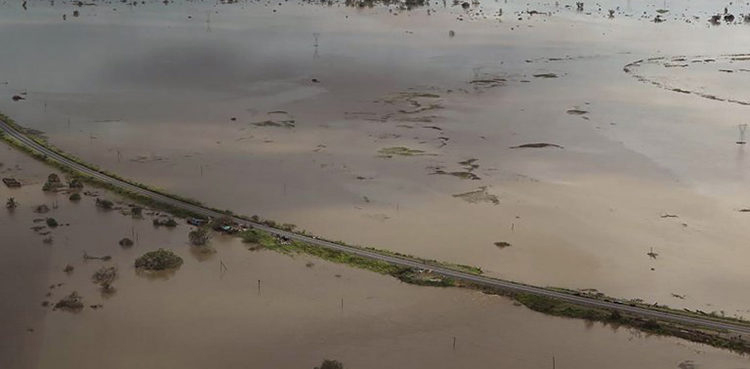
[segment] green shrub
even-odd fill
[[[205,228],[198,228],[188,233],[188,237],[191,244],[195,246],[203,246],[207,244],[210,238],[210,232]]]
[[[154,271],[178,268],[183,263],[183,259],[170,250],[158,249],[158,250],[149,252],[136,259],[135,264],[136,268],[145,270]]]
[[[53,218],[46,218],[46,223],[48,227],[53,228],[57,227],[58,226],[58,222]]]
[[[114,204],[112,201],[104,199],[98,199],[97,197],[96,202],[97,207],[101,208],[105,210],[109,210],[113,208]]]
[[[342,363],[336,360],[331,360],[325,359],[319,367],[315,367],[315,369],[342,369],[344,368]]]

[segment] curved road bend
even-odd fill
[[[276,235],[322,247],[400,266],[425,269],[442,276],[508,291],[524,293],[556,299],[579,305],[616,310],[644,317],[715,329],[732,331],[737,333],[750,335],[750,325],[737,324],[648,309],[615,302],[605,301],[508,281],[476,275],[418,261],[414,259],[385,254],[370,250],[339,244],[273,228],[233,216],[233,220],[240,224],[253,227]],[[187,210],[203,216],[217,218],[227,215],[222,213],[163,195],[128,183],[75,162],[41,145],[0,119],[0,130],[29,148],[71,169],[123,189],[181,209]]]

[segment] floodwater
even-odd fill
[[[490,275],[539,285],[597,289],[609,295],[746,317],[750,311],[747,229],[750,201],[744,145],[738,145],[738,128],[750,107],[727,100],[747,101],[746,61],[732,59],[750,39],[739,13],[750,13],[748,5],[728,5],[738,22],[711,26],[706,16],[725,10],[713,1],[664,2],[657,5],[612,0],[576,13],[574,5],[545,2],[483,2],[464,11],[460,5],[438,3],[408,11],[383,7],[366,8],[287,2],[278,3],[150,2],[133,6],[120,4],[74,7],[67,4],[30,1],[26,11],[17,3],[0,4],[0,109],[22,124],[44,132],[54,145],[111,171],[217,207],[294,224],[328,238],[481,267]],[[510,148],[529,143],[553,143],[563,148]],[[623,70],[636,60],[666,57]],[[411,155],[383,155],[404,146]],[[481,197],[454,196],[480,190]],[[511,247],[497,248],[494,242],[509,242]],[[652,22],[658,13],[665,22]]]
[[[0,211],[0,231],[4,238],[0,254],[0,327],[0,367],[7,369],[24,368],[311,368],[326,358],[339,360],[348,368],[419,367],[442,368],[550,368],[553,356],[558,368],[750,368],[746,357],[673,338],[648,336],[629,329],[570,319],[549,317],[513,304],[509,299],[469,290],[412,286],[386,276],[303,256],[289,256],[269,251],[251,251],[238,240],[216,235],[210,244],[216,253],[204,254],[192,251],[186,242],[189,227],[181,223],[176,229],[153,228],[148,210],[144,219],[135,219],[116,210],[103,211],[95,207],[93,196],[86,196],[78,203],[71,203],[64,194],[44,194],[39,188],[51,169],[5,146],[0,149],[3,175],[13,175],[27,185],[20,189],[0,188],[0,198],[14,197],[20,205],[12,212]],[[184,264],[171,274],[150,277],[135,273],[133,259],[155,248],[170,248],[184,259]],[[117,266],[119,276],[113,284],[116,292],[104,294],[89,278],[102,266]],[[75,290],[82,296],[86,308],[75,314],[42,306],[43,300],[53,303]],[[43,236],[30,229],[39,217],[54,217],[62,225]],[[126,236],[137,240],[132,248],[122,249],[117,241]],[[110,261],[82,260],[82,254],[113,257]],[[32,212],[39,204],[48,204],[50,212],[42,215]],[[105,191],[94,191],[100,198],[118,199]],[[69,275],[62,270],[68,264],[75,268]],[[41,240],[49,235],[54,239],[50,245]]]

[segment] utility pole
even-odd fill
[[[319,40],[320,33],[316,33],[313,33],[314,41],[314,59],[317,59],[319,56],[318,52]]]
[[[739,133],[739,138],[737,142],[736,143],[740,145],[742,145],[746,144],[745,137],[745,132],[748,126],[747,124],[740,124],[738,125]]]

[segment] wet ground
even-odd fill
[[[19,205],[12,211],[0,211],[0,234],[4,235],[0,256],[0,275],[3,298],[0,305],[0,368],[157,368],[172,367],[191,368],[222,367],[312,368],[326,358],[342,361],[346,368],[419,367],[443,368],[468,367],[538,368],[551,366],[553,356],[558,367],[591,368],[749,368],[746,357],[677,339],[642,335],[636,331],[577,320],[549,317],[513,304],[509,299],[468,290],[411,286],[386,276],[303,256],[292,257],[269,251],[253,251],[237,240],[216,235],[211,242],[214,253],[197,252],[187,244],[188,225],[182,224],[173,229],[152,226],[153,213],[146,209],[141,220],[122,213],[129,204],[104,191],[88,188],[79,203],[69,201],[66,194],[46,194],[39,189],[52,170],[5,146],[0,149],[3,175],[13,175],[26,185],[20,189],[0,188],[1,200],[13,196]],[[144,275],[133,268],[135,258],[158,247],[172,250],[185,261],[172,273]],[[82,297],[83,307],[78,313],[53,308],[53,304],[75,290]],[[91,281],[96,270],[116,266],[117,277],[106,291]],[[59,221],[57,228],[30,229],[45,223],[33,221],[50,217]],[[96,207],[96,198],[115,201],[114,210],[106,211]],[[134,245],[126,249],[117,244],[124,236],[134,239]],[[49,206],[49,212],[40,215],[34,211],[41,204]],[[84,260],[84,253],[90,257],[111,256],[111,260]]]
[[[750,296],[745,293],[750,271],[744,262],[750,254],[745,242],[749,203],[744,146],[736,144],[749,101],[742,48],[749,36],[741,14],[750,13],[750,7],[708,1],[647,4],[615,0],[577,12],[574,3],[489,2],[468,6],[440,2],[408,11],[394,7],[365,8],[290,2],[221,4],[210,2],[82,5],[30,1],[26,7],[5,2],[0,13],[0,109],[24,125],[43,131],[53,144],[114,172],[217,207],[291,223],[333,239],[482,267],[491,275],[541,285],[598,289],[606,294],[741,316],[750,312]],[[725,10],[737,17],[731,24],[710,25],[708,17]],[[528,143],[547,143],[560,146],[517,147]]]

